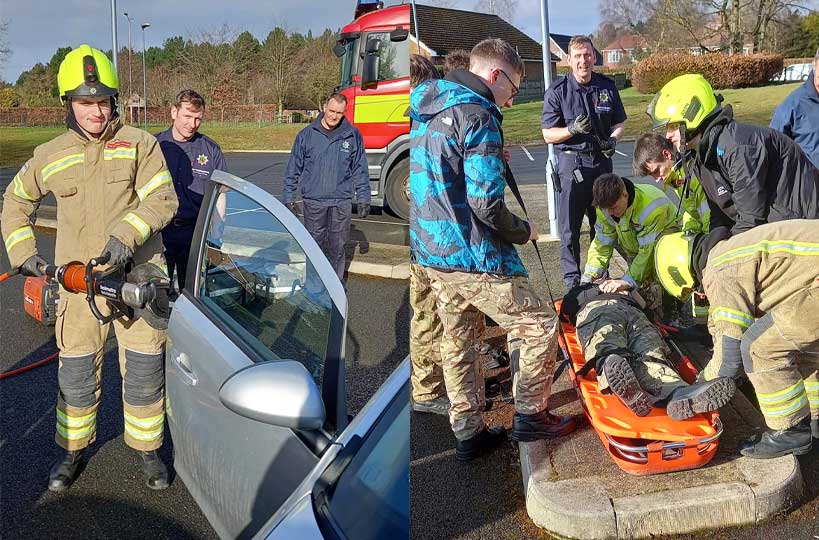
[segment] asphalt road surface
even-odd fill
[[[144,484],[136,455],[123,443],[122,408],[115,342],[112,338],[108,343],[103,373],[103,398],[98,414],[98,435],[96,443],[91,446],[89,463],[75,484],[65,493],[55,494],[46,490],[48,470],[59,453],[54,440],[57,363],[51,362],[40,368],[0,381],[0,537],[4,540],[216,540],[217,536],[179,478],[174,478],[169,490],[153,493]],[[408,287],[405,281],[366,279],[352,276],[348,282],[349,316],[346,351],[347,355],[348,403],[352,412],[357,411],[408,353]],[[0,284],[0,373],[26,365],[56,352],[53,328],[40,326],[23,313],[22,290],[24,278],[17,276]],[[38,250],[48,260],[53,260],[54,234],[38,231]],[[161,454],[167,464],[171,462],[172,443],[167,432]],[[0,274],[9,268],[4,250],[0,250]]]

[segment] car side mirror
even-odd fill
[[[336,57],[341,57],[344,55],[346,51],[346,47],[340,43],[337,43],[332,49],[332,51]]]
[[[326,413],[320,391],[310,374],[300,362],[284,360],[254,364],[235,373],[224,382],[219,392],[220,401],[230,410],[242,416],[271,425],[300,430],[318,430],[325,424]]]

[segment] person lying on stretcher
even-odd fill
[[[576,327],[577,337],[586,359],[589,371],[592,367],[596,370],[599,390],[616,394],[626,406],[638,416],[647,416],[654,406],[665,406],[669,417],[675,420],[684,420],[696,414],[715,410],[729,402],[736,389],[734,381],[727,376],[691,385],[682,380],[673,363],[670,349],[657,329],[644,313],[645,303],[636,290],[604,293],[596,283],[578,285],[567,292],[563,299],[560,313],[567,316]]]

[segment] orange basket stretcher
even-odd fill
[[[585,414],[608,453],[618,466],[627,473],[641,476],[699,468],[708,463],[714,456],[718,447],[718,439],[724,430],[717,411],[698,415],[679,422],[669,418],[664,408],[654,408],[646,417],[638,417],[613,394],[602,394],[598,389],[596,374],[593,368],[585,376],[577,375],[586,362],[573,325],[561,316],[560,346],[570,363],[570,374],[581,401]],[[698,371],[685,355],[680,354],[679,373],[686,382],[693,383]],[[560,299],[556,303],[556,311],[560,312]]]

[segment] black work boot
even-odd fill
[[[506,430],[502,425],[490,428],[486,428],[477,434],[470,438],[456,441],[456,458],[460,461],[469,461],[477,457],[482,451],[491,449],[497,446],[507,439],[507,434]]]
[[[511,438],[517,442],[529,442],[549,438],[553,438],[569,434],[576,429],[576,423],[574,418],[570,416],[562,417],[551,414],[547,409],[542,412],[535,414],[524,414],[516,412],[513,419],[513,430]]]
[[[653,407],[653,398],[641,386],[628,361],[623,356],[612,354],[605,359],[603,370],[610,389],[633,412],[639,417],[643,417],[649,414]]]
[[[819,439],[819,419],[812,419],[811,422],[811,427],[812,437],[815,439]]]
[[[720,377],[712,380],[698,383],[685,387],[681,387],[673,391],[668,399],[667,410],[668,416],[675,420],[682,420],[693,417],[695,414],[713,411],[718,409],[730,401],[736,390],[736,386],[732,378],[726,377]]]
[[[146,483],[147,487],[153,490],[165,490],[169,485],[169,477],[167,469],[155,450],[151,451],[137,451],[142,461],[142,470]]]
[[[67,451],[55,462],[50,471],[48,488],[50,491],[59,492],[68,489],[77,477],[84,449],[73,451]]]
[[[810,419],[806,417],[796,425],[790,428],[782,430],[771,430],[764,432],[758,442],[749,442],[744,444],[740,451],[741,455],[756,459],[769,459],[783,456],[788,454],[801,455],[807,454],[811,450],[812,442]]]

